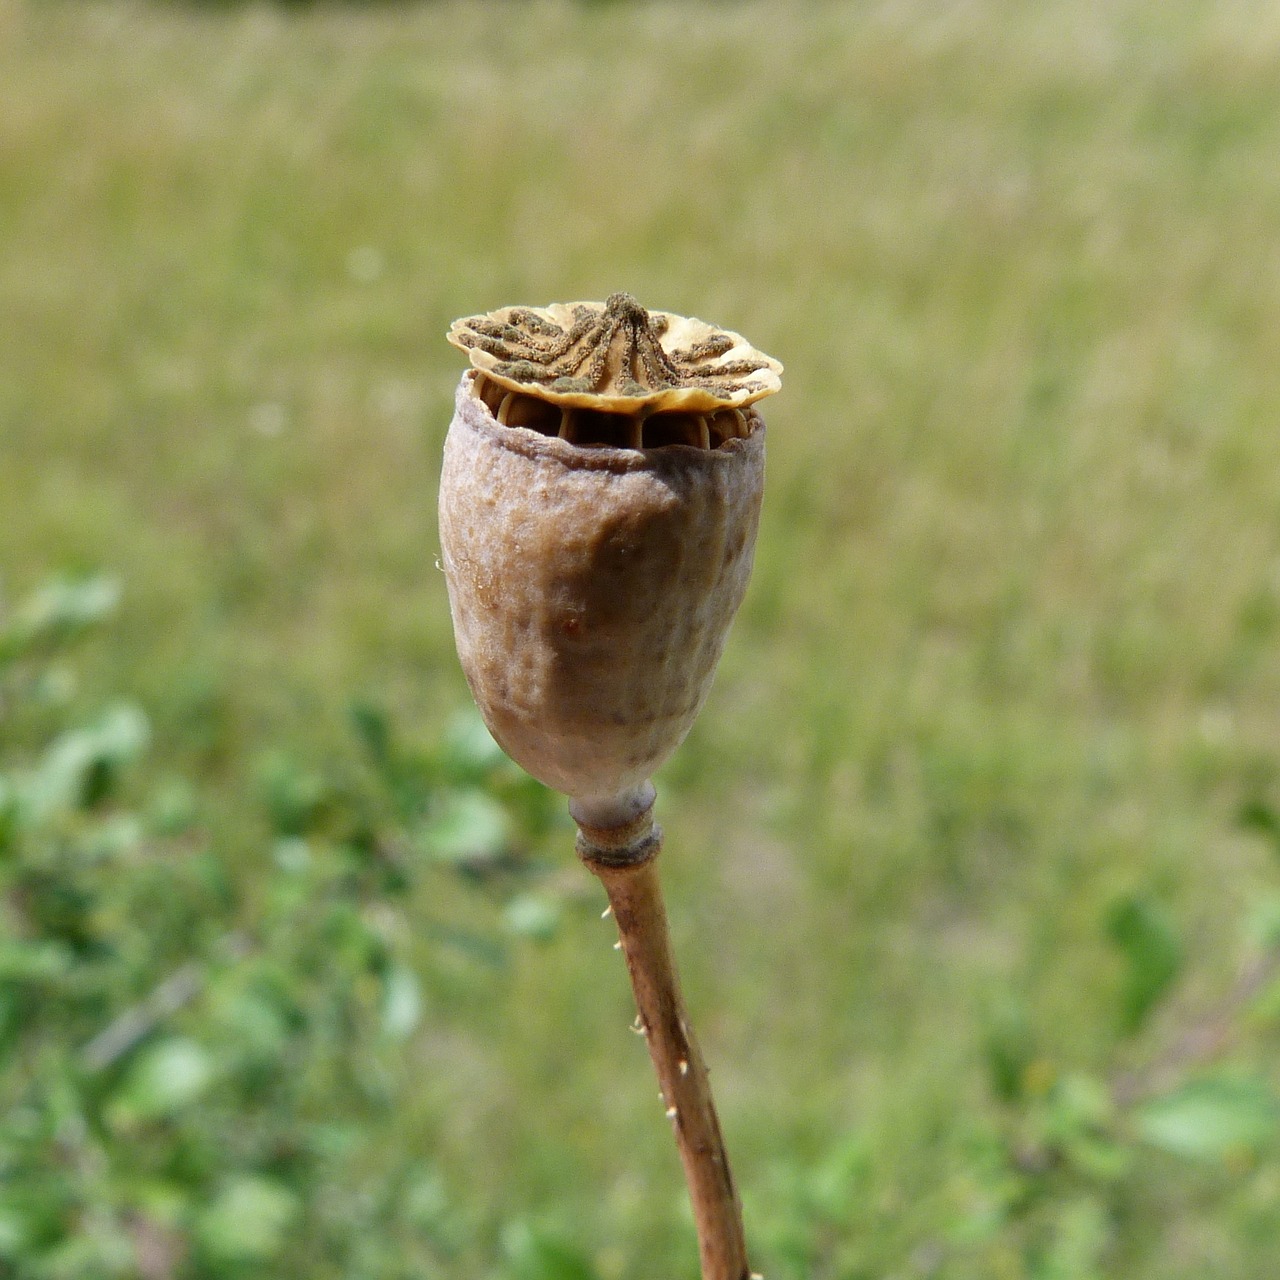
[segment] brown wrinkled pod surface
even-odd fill
[[[469,370],[461,380],[445,448],[440,508],[442,550],[459,656],[474,696],[495,739],[519,764],[546,784],[573,797],[614,796],[642,784],[685,737],[705,699],[730,625],[749,579],[763,487],[764,424],[755,408],[735,408],[727,429],[708,438],[705,418],[695,416],[702,442],[645,445],[641,427],[611,413],[633,437],[633,448],[558,436],[559,410],[544,423],[528,405],[518,414],[504,389],[495,397],[483,374]],[[505,425],[523,417],[534,425]],[[646,418],[651,433],[661,418]]]

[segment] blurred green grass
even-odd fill
[[[665,5],[461,4],[302,10],[6,2],[0,21],[0,566],[13,599],[59,570],[109,570],[125,584],[111,638],[84,651],[76,707],[124,696],[147,710],[163,768],[196,784],[223,864],[250,898],[271,881],[253,763],[275,748],[318,770],[347,758],[349,704],[369,698],[430,744],[466,702],[435,558],[434,489],[458,360],[441,336],[455,314],[630,290],[648,304],[728,324],[786,363],[785,394],[768,404],[770,481],[755,577],[707,711],[661,783],[674,928],[765,1273],[775,1277],[1267,1277],[1280,1240],[1280,1143],[1243,1162],[1185,1167],[1143,1147],[1120,1185],[1074,1173],[1037,1208],[992,1188],[1029,1174],[1013,1160],[988,1177],[994,1134],[1016,1152],[1026,1118],[989,1081],[993,1009],[1016,1007],[1039,1079],[1113,1078],[1160,1059],[1198,1009],[1215,1007],[1247,953],[1243,922],[1276,892],[1275,852],[1241,816],[1280,804],[1280,360],[1280,16],[1264,3],[824,4]],[[568,913],[553,941],[441,985],[401,1058],[368,1177],[419,1148],[471,1216],[456,1275],[567,1278],[529,1223],[551,1225],[605,1280],[694,1275],[677,1173],[608,933],[587,911]],[[1116,1029],[1127,973],[1107,929],[1116,903],[1138,902],[1174,922],[1186,958],[1178,992],[1137,1039]],[[1233,1065],[1275,1057],[1276,1022],[1258,1015]],[[272,1274],[338,1275],[316,1257],[272,1262]],[[572,870],[568,838],[552,831],[538,847]],[[443,901],[474,916],[464,889]]]

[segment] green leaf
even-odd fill
[[[21,810],[19,789],[8,779],[0,774],[0,858],[7,856],[15,844]]]
[[[121,593],[119,580],[106,574],[78,578],[56,578],[47,583],[25,602],[8,624],[0,630],[0,666],[21,656],[38,644],[56,644],[67,640],[108,616],[117,608]]]
[[[404,1040],[412,1034],[419,1024],[422,1012],[421,988],[415,973],[405,966],[395,965],[390,968],[385,977],[382,1010],[382,1031],[393,1040]]]
[[[136,1256],[131,1239],[118,1222],[108,1215],[102,1215],[41,1254],[39,1276],[52,1280],[120,1280],[136,1273],[134,1266]]]
[[[109,1117],[115,1125],[125,1127],[136,1121],[158,1119],[173,1115],[196,1103],[214,1082],[216,1074],[213,1060],[203,1046],[188,1038],[172,1037],[150,1046],[139,1053],[109,1108]]]
[[[275,831],[281,836],[303,836],[318,825],[326,807],[333,797],[329,783],[320,775],[306,770],[284,752],[269,752],[259,761],[256,770],[258,784]]]
[[[1114,1230],[1104,1204],[1094,1197],[1086,1196],[1065,1203],[1055,1210],[1049,1243],[1044,1254],[1036,1260],[1031,1273],[1033,1280],[1100,1280],[1102,1263]]]
[[[294,876],[305,874],[312,867],[314,859],[310,843],[305,838],[293,836],[280,838],[272,845],[271,856],[274,863],[281,871]]]
[[[1260,798],[1253,798],[1242,804],[1238,814],[1238,822],[1243,829],[1256,833],[1269,841],[1275,852],[1280,853],[1280,816],[1272,806]]]
[[[805,1199],[810,1207],[829,1222],[837,1224],[846,1222],[859,1200],[860,1189],[865,1185],[873,1167],[868,1144],[859,1134],[833,1139],[828,1153],[811,1168],[806,1167],[802,1174]]]
[[[1046,1122],[1048,1133],[1056,1140],[1104,1128],[1111,1121],[1112,1107],[1110,1095],[1105,1085],[1093,1077],[1080,1073],[1070,1073],[1063,1076],[1055,1086],[1048,1100]]]
[[[209,1003],[217,1018],[213,1030],[230,1038],[230,1052],[238,1067],[251,1070],[275,1068],[288,1045],[290,1032],[288,1012],[268,993],[251,988],[243,990],[219,991],[215,984]]]
[[[149,830],[159,836],[170,837],[181,835],[194,827],[198,814],[198,797],[195,789],[187,780],[177,777],[168,777],[158,784],[147,808],[146,819]]]
[[[296,1196],[279,1182],[258,1176],[240,1176],[229,1181],[211,1205],[198,1215],[195,1233],[203,1250],[215,1260],[225,1262],[263,1262],[276,1257],[289,1241],[290,1229],[300,1213],[300,1205]]]
[[[410,1166],[406,1174],[400,1197],[400,1204],[405,1218],[415,1229],[425,1232],[435,1231],[445,1222],[449,1209],[449,1199],[444,1179],[436,1168],[426,1164]]]
[[[1042,1115],[1043,1134],[1046,1141],[1061,1154],[1073,1169],[1094,1181],[1107,1182],[1122,1177],[1129,1167],[1129,1153],[1125,1146],[1114,1138],[1115,1118],[1111,1095],[1104,1082],[1083,1073],[1067,1073],[1057,1082],[1046,1100]]]
[[[472,961],[493,969],[503,969],[507,960],[507,954],[502,944],[488,936],[475,931],[425,922],[423,927],[424,933],[439,945],[450,949]]]
[[[1127,979],[1121,1000],[1120,1021],[1122,1031],[1129,1035],[1139,1030],[1163,995],[1168,991],[1181,968],[1182,952],[1173,924],[1165,910],[1156,902],[1144,896],[1132,895],[1114,904],[1109,914],[1107,925],[1111,939],[1123,953],[1128,965]]]
[[[118,578],[103,573],[89,576],[55,578],[40,588],[24,607],[20,615],[28,627],[42,632],[79,630],[103,620],[116,611],[121,597],[121,585]]]
[[[441,759],[442,763],[452,776],[460,780],[481,781],[498,765],[506,761],[505,754],[492,737],[478,712],[473,708],[467,708],[457,713],[450,722],[443,737]]]
[[[419,843],[425,853],[439,861],[448,863],[481,862],[496,858],[506,850],[508,843],[508,821],[504,809],[492,796],[477,788],[466,788],[445,793],[432,816],[419,830]]]
[[[145,830],[142,822],[135,814],[122,812],[110,814],[98,821],[84,843],[85,852],[98,861],[108,861],[135,853],[141,848],[145,838]]]
[[[349,708],[349,717],[362,744],[377,768],[383,771],[387,770],[392,760],[392,737],[389,719],[385,711],[371,702],[357,700]]]
[[[1035,1046],[1024,1002],[1011,994],[1005,994],[988,1010],[985,1043],[988,1074],[995,1094],[1004,1101],[1014,1101],[1023,1094],[1028,1069],[1035,1057]]]
[[[55,941],[0,939],[0,983],[40,983],[52,981],[64,975],[73,967],[74,957],[69,948]]]
[[[1217,1159],[1254,1152],[1273,1143],[1280,1129],[1280,1101],[1264,1082],[1254,1079],[1217,1078],[1192,1082],[1167,1095],[1147,1103],[1134,1114],[1138,1133],[1147,1143],[1169,1153],[1191,1159]]]
[[[134,705],[120,704],[108,709],[93,725],[61,734],[48,748],[34,773],[28,777],[23,793],[24,817],[36,823],[68,810],[91,806],[111,794],[121,769],[141,755],[148,745],[150,730],[146,716]]]
[[[21,1253],[25,1252],[28,1244],[28,1230],[26,1222],[16,1211],[0,1202],[0,1260],[17,1261]]]
[[[1245,922],[1245,937],[1252,946],[1266,950],[1280,949],[1280,894],[1269,893],[1261,896],[1253,902]]]
[[[543,895],[535,894],[522,894],[513,898],[507,905],[503,914],[504,923],[511,932],[538,942],[549,942],[555,935],[561,922],[561,912],[557,902]]]
[[[503,1234],[503,1249],[509,1268],[509,1280],[599,1280],[598,1273],[587,1257],[568,1241],[544,1228],[536,1228],[525,1222],[518,1222],[507,1227]]]

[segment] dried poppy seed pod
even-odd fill
[[[440,507],[442,549],[458,651],[470,688],[495,739],[529,773],[575,800],[575,813],[604,827],[649,803],[648,778],[686,736],[706,696],[730,625],[748,582],[763,488],[764,424],[751,402],[778,389],[780,366],[736,335],[665,313],[650,313],[621,293],[605,303],[509,309],[456,322],[449,339],[470,352],[474,369],[463,375],[445,448]]]

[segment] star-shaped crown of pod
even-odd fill
[[[726,408],[740,408],[780,390],[782,364],[752,347],[740,334],[711,326],[700,320],[645,309],[629,294],[615,293],[605,302],[554,303],[544,308],[510,307],[454,321],[447,338],[452,344],[468,352],[473,366],[500,385],[569,407],[630,414],[675,410],[704,413]]]

